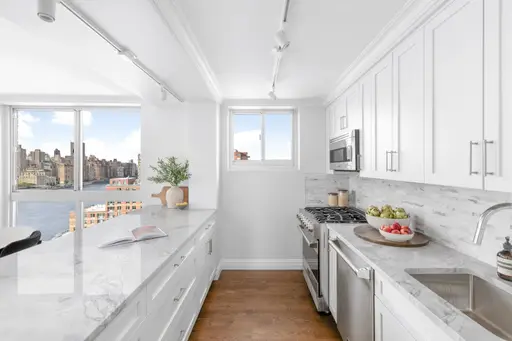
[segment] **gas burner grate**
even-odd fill
[[[355,208],[347,207],[308,207],[304,209],[314,217],[317,222],[322,223],[367,223],[365,215],[362,211]]]

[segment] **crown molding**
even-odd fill
[[[337,81],[333,91],[330,92],[325,99],[324,104],[329,105],[339,97],[352,85],[365,75],[367,71],[377,63],[397,46],[401,42],[433,16],[443,6],[455,0],[409,0],[404,6],[367,46],[348,68],[341,75]]]
[[[185,51],[192,59],[217,104],[222,102],[222,97],[219,84],[217,79],[206,58],[202,52],[198,43],[183,12],[175,0],[148,0],[154,7],[166,25]]]

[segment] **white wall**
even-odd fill
[[[220,227],[223,264],[223,269],[296,269],[301,268],[302,247],[300,235],[297,231],[296,215],[301,207],[305,207],[305,173],[325,172],[325,108],[319,101],[309,100],[288,101],[284,100],[273,101],[267,100],[229,100],[224,102],[221,109],[221,177],[218,222]],[[233,106],[293,106],[298,109],[299,119],[299,149],[300,169],[284,171],[228,171],[228,119],[228,107]]]
[[[218,130],[219,106],[214,103],[194,103],[166,105],[158,105],[147,103],[142,105],[141,116],[141,190],[148,204],[159,204],[159,199],[150,199],[151,193],[159,193],[163,185],[149,182],[147,178],[153,174],[149,165],[155,165],[158,158],[174,156],[190,160],[190,170],[192,177],[188,182],[190,194],[190,208],[217,208],[219,169]]]

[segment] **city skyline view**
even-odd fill
[[[140,152],[140,108],[124,108],[122,109],[97,109],[83,112],[83,139],[86,146],[86,156],[93,155],[99,159],[104,159],[108,161],[116,159],[121,162],[136,161]],[[49,155],[53,155],[55,148],[59,150],[62,156],[71,155],[70,144],[74,139],[74,112],[70,111],[24,110],[18,112],[18,144],[28,152],[39,149]]]

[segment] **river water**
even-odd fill
[[[40,231],[42,235],[42,240],[49,240],[69,230],[69,213],[75,210],[75,202],[18,202],[17,226],[27,226]],[[84,191],[104,191],[107,183],[96,183],[84,187]],[[89,202],[85,203],[85,208],[95,204],[105,204],[105,200],[100,202]]]

